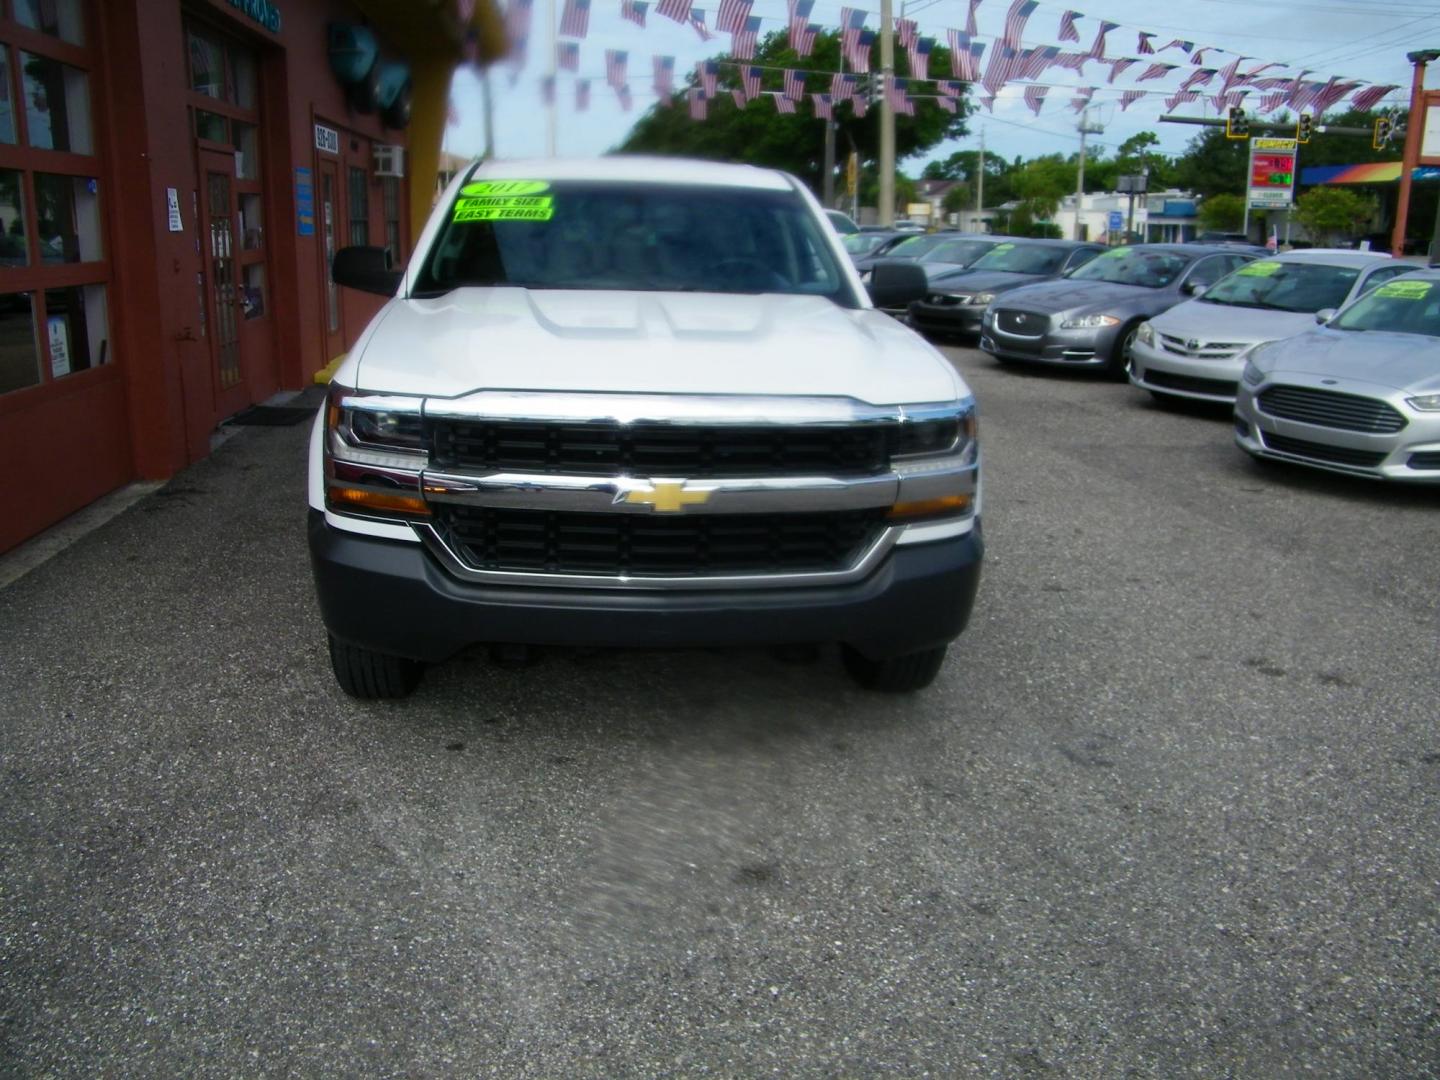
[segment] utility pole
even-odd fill
[[[879,225],[893,226],[895,205],[895,137],[894,114],[890,99],[890,90],[894,77],[892,0],[881,0],[880,11],[881,78],[880,83],[881,97],[879,165]]]
[[[1424,80],[1427,63],[1440,59],[1440,49],[1409,52],[1406,57],[1414,65],[1410,109],[1408,118],[1394,228],[1391,241],[1391,254],[1397,257],[1403,254],[1409,204],[1411,196],[1412,174],[1419,161],[1427,111]]]
[[[985,155],[985,133],[983,125],[980,132],[977,178],[976,201],[976,209],[977,215],[983,215],[984,201]]]
[[[1080,138],[1079,165],[1077,170],[1075,240],[1085,240],[1081,216],[1084,186],[1084,174],[1086,158],[1086,135],[1092,133],[1098,134],[1103,133],[1103,127],[1097,123],[1092,124],[1089,118],[1091,109],[1088,105],[1083,110],[1078,126]]]
[[[832,119],[825,119],[825,134],[823,147],[822,192],[822,205],[829,210],[834,204],[835,135],[835,125]]]
[[[484,145],[483,156],[485,160],[493,160],[495,156],[494,140],[493,107],[493,101],[489,67],[485,66],[480,68],[480,75],[483,101],[484,131]]]

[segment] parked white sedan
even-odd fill
[[[1140,327],[1130,351],[1129,376],[1131,384],[1149,391],[1159,401],[1182,398],[1233,404],[1244,362],[1242,352],[1257,343],[1282,339],[1314,327],[1316,312],[1336,309],[1392,278],[1419,268],[1381,254],[1355,251],[1311,250],[1255,261],[1237,269],[1197,297],[1171,308]]]

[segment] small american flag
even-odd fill
[[[863,29],[866,16],[864,11],[843,6],[841,14],[841,45],[843,54],[852,61],[852,66],[859,68],[853,62],[854,55],[858,49],[860,35]]]
[[[965,30],[965,33],[972,38],[978,34],[976,15],[977,10],[982,0],[969,0],[969,4]]]
[[[702,9],[692,7],[689,25],[695,30],[701,41],[709,42],[714,36],[706,26],[705,13]]]
[[[1060,49],[1056,46],[1038,46],[1023,52],[1022,61],[1014,78],[1031,79],[1036,79],[1042,76],[1049,67],[1058,60]]]
[[[964,91],[963,85],[959,82],[951,81],[940,81],[936,83],[937,90],[940,95],[948,97],[959,97]]]
[[[706,98],[700,90],[691,88],[688,92],[689,113],[692,120],[701,121],[706,120],[708,113],[708,103]]]
[[[741,69],[742,90],[747,100],[752,100],[759,96],[761,87],[762,69],[754,66],[749,66]]]
[[[1057,36],[1059,41],[1073,41],[1078,43],[1081,39],[1078,30],[1075,25],[1076,20],[1083,17],[1082,13],[1068,10],[1062,15]]]
[[[1245,57],[1237,56],[1235,60],[1220,71],[1222,83],[1220,93],[1226,93],[1237,81],[1237,74],[1239,65]]]
[[[1263,114],[1272,112],[1284,105],[1288,97],[1288,91],[1281,90],[1276,92],[1267,94],[1262,97],[1257,111]]]
[[[628,84],[616,88],[617,99],[622,111],[627,112],[631,111],[633,106],[633,96]]]
[[[1130,67],[1139,62],[1139,60],[1134,58],[1121,58],[1110,61],[1111,71],[1106,83],[1113,84],[1118,76],[1120,75]]]
[[[809,22],[810,16],[813,9],[814,0],[790,0],[788,24],[790,47],[798,52],[797,38],[805,29]],[[809,55],[808,48],[813,46],[813,39],[805,51],[798,54],[804,56]]]
[[[967,35],[960,31],[951,29],[949,35],[952,75],[965,82],[975,82],[979,80],[979,72],[980,60],[983,55],[984,43],[972,43]]]
[[[897,20],[895,25],[897,37],[902,47],[909,49],[913,47],[918,37],[918,26],[916,20],[902,19]]]
[[[866,116],[868,108],[868,102],[865,95],[857,93],[851,99],[851,103],[853,111],[854,117],[858,119],[862,119]]]
[[[1147,81],[1162,78],[1172,71],[1176,69],[1177,65],[1157,62],[1152,64],[1138,77],[1137,82]]]
[[[689,22],[692,0],[658,0],[656,10],[659,15],[669,18],[684,25]]]
[[[831,96],[827,94],[817,93],[811,95],[814,111],[817,118],[828,120],[833,119],[833,109]]]
[[[992,97],[1013,77],[1013,72],[1020,61],[1019,53],[1000,42],[995,42],[996,46],[991,52],[981,84],[984,90]]]
[[[867,30],[862,30],[859,35],[858,42],[854,54],[849,57],[851,66],[857,73],[868,74],[870,70],[871,51],[877,36],[875,32]]]
[[[1218,113],[1226,113],[1230,107],[1241,105],[1247,91],[1237,91],[1232,93],[1218,92],[1210,98],[1211,102]]]
[[[1370,111],[1383,98],[1392,91],[1399,89],[1399,85],[1379,85],[1369,87],[1356,93],[1352,99],[1351,104],[1353,109],[1363,112]]]
[[[980,104],[990,112],[993,113],[994,109],[995,97],[992,93],[991,95],[983,95],[980,99]]]
[[[917,39],[909,49],[910,74],[913,79],[929,81],[929,59],[935,43],[933,38],[924,37]]]
[[[1038,5],[1038,0],[1014,0],[1007,14],[1001,43],[1013,50],[1019,50],[1025,25],[1028,19]]]
[[[672,93],[673,89],[674,67],[675,58],[671,56],[656,56],[652,58],[654,92],[663,99]]]
[[[629,21],[642,28],[646,27],[646,16],[649,4],[647,0],[622,0],[621,7],[621,16],[623,20]]]
[[[1085,64],[1092,60],[1088,53],[1076,52],[1064,52],[1055,57],[1052,66],[1063,68],[1083,75]]]
[[[696,70],[698,79],[702,92],[707,99],[716,97],[718,67],[714,60],[706,60],[697,63]]]
[[[548,75],[541,78],[541,95],[543,103],[548,106],[554,104],[556,97],[556,80],[554,76]]]
[[[1341,82],[1332,78],[1331,83],[1316,104],[1315,111],[1318,116],[1333,107],[1360,85],[1360,81],[1351,81]]]
[[[1130,105],[1146,96],[1146,92],[1141,90],[1127,90],[1122,93],[1119,103],[1120,108],[1123,113]]]
[[[1157,35],[1153,33],[1140,31],[1138,35],[1138,40],[1137,51],[1139,55],[1152,55],[1156,52],[1150,41]]]
[[[617,89],[627,84],[628,52],[624,50],[606,49],[607,84]]]
[[[565,0],[558,33],[563,36],[583,39],[587,35],[591,0]]]
[[[579,63],[579,47],[577,42],[558,42],[556,46],[557,54],[556,58],[557,66],[560,70],[578,71]]]
[[[1181,39],[1175,39],[1161,47],[1160,51],[1165,51],[1176,46],[1188,55],[1194,47],[1194,42]]]
[[[1239,76],[1236,81],[1241,84],[1251,85],[1254,79],[1262,72],[1272,67],[1281,66],[1274,62],[1270,62],[1260,64]]]
[[[802,19],[798,18],[791,21],[789,31],[791,48],[799,57],[807,57],[811,55],[820,29],[819,25],[807,23]]]
[[[752,16],[747,18],[743,27],[732,35],[731,55],[736,59],[753,59],[756,49],[761,23],[760,17]]]
[[[1208,85],[1214,78],[1217,73],[1216,69],[1203,68],[1191,73],[1180,85],[1177,89],[1184,91],[1194,88]]]
[[[1025,103],[1037,117],[1040,113],[1048,90],[1048,86],[1030,86],[1025,89],[1024,97]]]
[[[734,33],[743,28],[745,20],[749,18],[752,6],[752,0],[720,0],[715,23],[716,30],[721,32]]]
[[[855,76],[841,73],[837,73],[832,76],[830,94],[833,101],[839,103],[849,100],[855,93],[856,80]]]
[[[891,107],[897,114],[908,115],[913,115],[913,104],[909,102],[907,95],[909,80],[893,78],[887,81],[886,96]],[[910,110],[906,111],[906,104],[910,104]]]
[[[1109,32],[1118,28],[1119,24],[1102,20],[1100,26],[1089,53],[1092,59],[1104,60],[1104,54],[1106,37]]]
[[[1178,91],[1165,100],[1167,111],[1173,111],[1178,105],[1190,103],[1197,101],[1201,96],[1199,92],[1191,90],[1192,91]]]
[[[1215,47],[1209,46],[1195,49],[1191,57],[1191,63],[1194,65],[1199,65],[1203,63],[1204,53],[1213,49]]]
[[[1291,79],[1287,77],[1270,77],[1262,79],[1255,79],[1248,84],[1252,89],[1264,91],[1272,91],[1284,87],[1288,88],[1291,84]]]
[[[1077,96],[1071,99],[1070,105],[1075,112],[1080,112],[1089,105],[1091,99],[1095,91],[1095,87],[1084,87],[1078,92]]]
[[[783,73],[783,96],[793,101],[798,101],[803,99],[805,91],[804,83],[805,73],[789,69],[785,69]]]
[[[795,102],[789,98],[782,94],[772,95],[774,99],[778,113],[783,114],[794,114],[796,111]]]
[[[513,42],[527,37],[531,26],[533,0],[512,0],[506,11],[506,32]]]
[[[743,109],[748,105],[748,99],[743,89],[732,89],[731,92],[732,99],[737,109]]]
[[[575,108],[577,112],[582,112],[588,110],[590,102],[590,79],[580,79],[576,81],[575,88],[576,95],[575,102]]]
[[[935,99],[937,104],[942,110],[952,114],[957,113],[957,102],[952,98],[944,96],[940,96]]]

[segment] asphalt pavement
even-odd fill
[[[1090,378],[1001,368],[971,349],[950,349],[980,399],[988,557],[975,618],[930,691],[896,698],[855,689],[828,648],[812,659],[759,652],[559,651],[514,668],[477,651],[431,670],[414,698],[391,705],[347,700],[331,678],[305,554],[304,428],[245,428],[209,458],[3,589],[0,605],[0,1074],[23,1076],[991,1076],[1440,1077],[1440,680],[1437,675],[1440,495],[1252,464],[1232,445],[1225,416],[1162,411],[1131,388]]]

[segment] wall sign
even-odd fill
[[[314,207],[314,191],[311,170],[307,168],[297,167],[295,171],[295,183],[297,218],[297,235],[302,236],[313,236],[315,230]]]
[[[1254,137],[1250,141],[1250,151],[1248,204],[1251,209],[1288,209],[1293,203],[1293,197],[1298,140],[1292,139]]]
[[[314,126],[316,148],[327,153],[338,155],[340,151],[339,132],[317,122]]]
[[[166,191],[168,222],[168,231],[173,232],[183,232],[183,223],[179,203],[177,188],[169,187]]]
[[[268,30],[277,35],[280,31],[282,22],[280,10],[268,0],[228,0],[230,6],[242,12]]]

